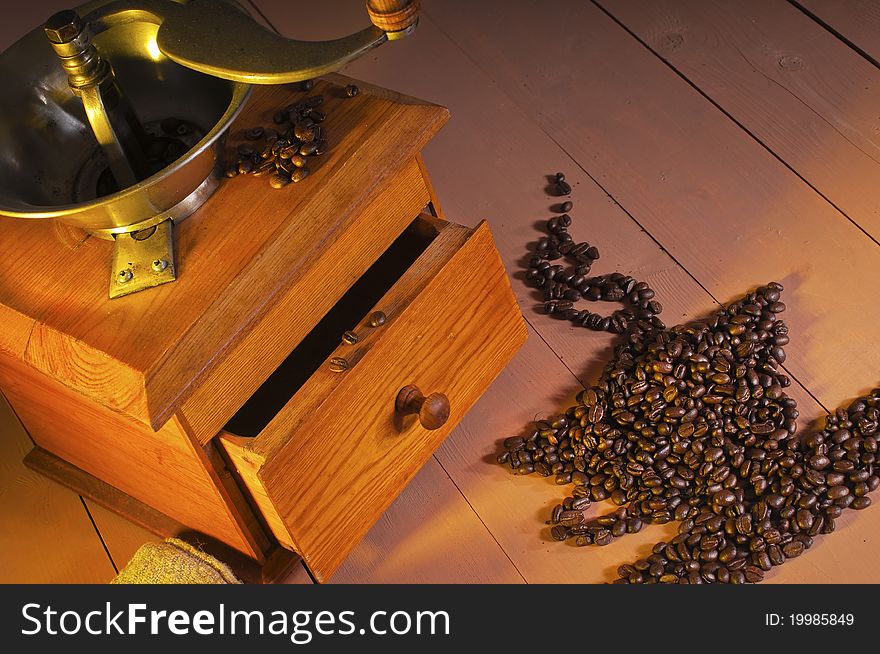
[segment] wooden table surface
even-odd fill
[[[612,579],[617,565],[631,560],[674,531],[674,525],[648,528],[607,548],[579,548],[551,541],[543,520],[564,493],[548,479],[516,477],[492,462],[499,438],[518,433],[535,415],[566,409],[583,383],[595,379],[613,345],[613,336],[580,330],[536,312],[537,300],[520,275],[525,245],[536,238],[535,222],[548,215],[544,176],[562,169],[574,188],[573,236],[600,247],[596,274],[617,270],[647,281],[657,292],[668,325],[695,317],[770,280],[782,282],[791,336],[786,363],[803,428],[880,382],[880,304],[877,290],[880,266],[880,12],[880,0],[595,0],[556,0],[550,12],[540,0],[426,0],[415,36],[383,47],[348,67],[346,74],[450,107],[453,119],[425,150],[425,160],[447,217],[468,226],[488,218],[530,329],[530,339],[515,359],[341,567],[334,582],[600,582]],[[0,555],[6,563],[0,581],[107,581],[151,535],[25,469],[19,461],[30,443],[5,404],[0,409]],[[880,536],[880,509],[844,513],[834,534],[818,538],[809,553],[768,573],[770,583],[880,582],[880,566],[872,548]],[[300,10],[289,0],[252,0],[258,17],[289,37],[326,38],[347,34],[366,23],[362,2],[330,0]],[[19,3],[0,27],[0,50],[67,2]],[[306,573],[297,569],[288,582],[309,583]]]

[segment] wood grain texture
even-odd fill
[[[103,540],[109,554],[117,571],[122,569],[131,559],[138,548],[146,543],[160,540],[159,536],[113,511],[87,498],[85,501],[95,525]]]
[[[880,120],[875,109],[880,103],[880,70],[786,0],[748,0],[734,4],[720,0],[658,0],[636,4],[620,0],[598,0],[602,6],[753,135],[876,240],[880,237],[880,194],[876,182],[880,169]]]
[[[356,221],[341,232],[332,248],[313,263],[282,296],[276,299],[263,317],[241,339],[240,344],[221,361],[183,406],[180,413],[192,434],[203,444],[213,438],[229,419],[289,354],[315,324],[315,318],[323,316],[394,240],[429,201],[429,192],[423,181],[418,164],[413,159],[381,192]],[[303,309],[303,297],[309,297],[307,310]],[[369,232],[370,238],[364,238],[365,230]]]
[[[867,55],[876,62],[880,61],[880,8],[875,0],[793,0],[794,4],[800,6]]]
[[[356,276],[359,263],[354,257],[336,255],[340,239],[363,218],[364,211],[446,120],[446,109],[364,92],[355,98],[345,98],[338,85],[320,81],[313,93],[324,93],[330,148],[308,179],[281,192],[270,192],[263,178],[244,178],[225,183],[197,213],[176,227],[181,274],[176,283],[112,301],[105,298],[110,244],[93,238],[76,248],[59,248],[53,240],[53,225],[46,221],[4,220],[0,225],[0,239],[26,246],[33,258],[9,258],[0,264],[0,303],[36,320],[25,355],[31,364],[79,392],[157,428],[164,423],[212,369],[302,276],[308,262],[327,256],[336,261],[337,274],[324,282],[327,296],[339,295]],[[257,89],[237,125],[271,122],[271,114],[304,94],[287,87],[264,87]],[[388,212],[372,227],[377,239],[402,230],[400,213]],[[37,277],[26,262],[51,261],[57,274],[44,284],[45,267]],[[313,325],[322,314],[311,315]]]
[[[732,298],[754,284],[776,279],[786,286],[785,299],[793,335],[785,367],[829,408],[876,385],[880,361],[880,347],[874,346],[880,305],[868,302],[861,281],[873,278],[880,263],[880,249],[876,244],[595,6],[564,0],[557,10],[565,12],[571,29],[561,36],[551,16],[537,16],[532,6],[513,4],[502,16],[491,48],[482,42],[477,30],[456,20],[466,13],[487,19],[492,3],[476,7],[453,0],[444,6],[441,23],[484,69],[492,69],[501,86],[609,192],[687,270],[718,299]],[[567,65],[562,74],[544,74],[572,54],[575,44],[584,65]],[[526,33],[537,44],[526,57],[517,55]]]
[[[503,552],[438,462],[431,457],[413,479],[336,571],[330,583],[418,583],[523,583],[523,578]]]
[[[876,383],[878,349],[873,346],[876,315],[855,317],[845,308],[861,304],[866,289],[857,281],[845,286],[842,280],[869,280],[878,253],[875,245],[712,107],[595,8],[563,3],[573,34],[578,34],[578,48],[554,27],[550,18],[512,4],[489,49],[471,29],[452,30],[466,10],[462,3],[443,3],[442,25],[484,70],[489,70],[516,102],[634,215],[641,223],[718,298],[731,299],[756,282],[778,277],[788,287],[786,319],[793,328],[787,366],[828,406],[834,407]],[[830,538],[826,555],[840,565],[852,543]],[[575,51],[590,65],[569,65],[553,76],[546,74]],[[515,55],[527,28],[538,46],[525,57]],[[479,24],[485,5],[467,5],[468,15]],[[811,578],[799,564],[785,574],[803,581]],[[880,517],[862,514],[868,532],[877,530]],[[840,310],[847,313],[846,338],[841,340]],[[820,260],[809,255],[810,246],[826,247]],[[797,395],[806,416],[814,413],[805,397]],[[880,578],[880,570],[874,568],[871,578]]]
[[[572,105],[563,127],[581,128],[587,119],[580,116],[606,87],[571,79],[600,55],[577,59],[582,44],[566,41],[566,53],[551,64],[542,58],[540,72],[525,67],[527,56],[507,50],[511,77],[500,76],[494,63],[483,68],[474,63],[477,46],[453,42],[455,17],[463,15],[462,3],[427,2],[416,35],[385,50],[382,57],[357,61],[346,70],[352,75],[414,95],[438,100],[449,106],[454,120],[425,148],[424,157],[446,212],[467,225],[488,215],[519,302],[537,330],[492,387],[438,449],[436,456],[528,582],[605,581],[612,579],[617,566],[639,554],[665,535],[661,526],[603,549],[574,547],[550,542],[544,526],[547,511],[562,497],[558,488],[547,480],[514,477],[491,462],[499,439],[517,432],[539,412],[568,407],[579,387],[575,375],[585,381],[593,380],[609,354],[613,336],[585,332],[532,311],[537,299],[515,271],[523,264],[524,244],[536,238],[535,225],[556,198],[548,197],[538,176],[561,169],[575,188],[572,236],[598,245],[603,255],[593,268],[598,274],[619,270],[650,282],[664,305],[663,317],[670,325],[704,313],[717,305],[705,291],[577,165],[593,164],[595,152],[574,163],[563,148],[569,145],[563,137],[554,141],[543,132],[552,124],[546,115],[555,104]],[[825,569],[852,580],[871,558],[866,552],[880,527],[868,511],[848,516],[846,530],[820,541],[809,554],[772,572],[771,580],[804,583],[836,580]],[[307,25],[294,25],[282,1],[260,0],[269,20],[288,34],[304,28],[329,31],[330,14],[343,18],[345,28],[357,25],[357,15],[343,2],[324,3],[307,16]],[[518,85],[534,85],[539,78],[569,93],[581,88],[592,96],[553,103],[531,96],[523,100],[511,89],[518,68]],[[825,412],[801,387],[788,389],[800,404],[802,429]],[[644,140],[650,145],[656,128],[651,103],[629,109],[629,118],[643,121]],[[719,299],[727,302],[764,279],[759,273],[736,279]],[[793,344],[802,341],[810,317],[791,317],[798,299],[788,301]],[[483,35],[485,50],[506,43],[502,28]],[[523,6],[488,2],[485,9],[498,17]],[[685,239],[679,244],[698,253],[699,240]],[[880,570],[871,565],[866,578],[880,579]],[[596,178],[605,185],[613,171],[601,171]],[[688,129],[682,126],[675,134],[689,143]],[[469,3],[470,10],[483,12],[484,3]],[[643,78],[622,77],[634,85],[645,84]],[[541,22],[536,15],[525,20]],[[608,68],[620,65],[611,59]]]
[[[525,338],[523,323],[487,226],[483,223],[463,244],[443,241],[444,234],[459,231],[453,226],[443,230],[409,272],[422,262],[445,261],[435,275],[407,274],[376,307],[388,315],[388,323],[375,331],[374,343],[348,355],[351,367],[331,389],[317,381],[320,392],[316,405],[307,395],[315,391],[307,384],[254,441],[254,450],[267,457],[258,475],[268,495],[287,527],[294,545],[318,580],[325,581],[497,375]],[[393,408],[398,390],[411,383],[447,394],[452,408],[447,426],[433,431],[423,429],[413,417],[401,420]],[[288,414],[302,416],[299,424],[289,419]],[[314,405],[314,409],[302,415],[303,406]],[[411,298],[407,306],[401,298]]]
[[[193,529],[215,538],[257,559],[262,557],[263,542],[246,528],[249,523],[222,484],[217,472],[210,467],[205,452],[192,442],[176,422],[171,421],[157,433],[135,420],[113,412],[77,394],[22,362],[0,354],[0,387],[37,445]]]
[[[258,474],[265,461],[265,457],[252,449],[254,439],[242,437],[222,430],[217,437],[217,442],[235,473],[239,483],[275,540],[284,547],[294,551],[299,549],[293,539],[283,518],[278,512]]]
[[[115,571],[80,499],[76,494],[54,483],[25,466],[21,460],[34,445],[5,400],[0,394],[0,556],[4,562],[0,574],[0,583],[104,583],[113,578]]]

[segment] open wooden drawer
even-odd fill
[[[472,230],[423,214],[405,231],[321,321],[220,433],[218,441],[270,531],[283,546],[298,552],[318,581],[330,576],[499,373],[526,338],[525,326],[486,222]],[[426,395],[440,391],[449,399],[449,418],[437,429],[427,429],[416,415],[404,415],[394,408],[399,391],[412,384]],[[370,316],[376,310],[386,315],[384,324],[371,327]],[[340,340],[344,331],[352,330],[358,338],[353,344]]]

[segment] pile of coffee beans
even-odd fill
[[[663,329],[666,325],[658,318],[663,306],[656,300],[654,291],[645,283],[617,272],[595,277],[589,276],[593,263],[601,257],[598,249],[586,242],[576,243],[568,230],[572,223],[570,213],[574,205],[569,199],[556,207],[562,214],[550,218],[546,224],[548,235],[540,238],[535,245],[525,278],[529,285],[541,289],[545,301],[543,307],[544,312],[572,322],[573,324],[597,331],[606,331],[617,334],[623,334],[631,322],[640,321],[644,327]],[[575,308],[575,303],[582,299],[596,301],[623,302],[630,305],[616,311],[610,316],[603,316],[585,309]],[[554,175],[554,188],[559,195],[571,194],[571,187],[565,180],[564,173]],[[550,263],[564,257],[570,260],[571,266],[567,269],[562,265]]]
[[[273,115],[274,127],[255,126],[244,131],[244,141],[237,146],[237,158],[226,168],[226,176],[231,178],[241,175],[267,176],[271,187],[278,189],[305,179],[310,173],[311,159],[325,153],[327,149],[326,132],[321,125],[327,116],[319,109],[324,103],[323,95],[310,95],[281,109]],[[308,80],[299,84],[300,91],[307,93],[313,89],[314,81]],[[347,86],[344,93],[349,97],[357,96],[357,90],[351,92]]]
[[[562,414],[535,423],[525,435],[507,438],[498,460],[520,474],[552,475],[558,485],[574,485],[570,495],[550,515],[551,537],[560,541],[572,539],[577,546],[605,545],[646,525],[680,521],[679,534],[668,542],[657,543],[648,557],[620,567],[618,583],[752,583],[761,581],[767,571],[810,548],[816,535],[831,533],[844,508],[863,509],[872,504],[868,494],[880,485],[875,459],[877,455],[880,388],[827,417],[824,430],[797,436],[797,403],[785,394],[791,380],[780,369],[789,340],[787,326],[779,317],[784,311],[781,284],[769,283],[703,320],[665,329],[644,318],[629,322],[597,384],[580,392],[575,405]],[[601,517],[587,519],[583,512],[594,502],[609,500],[619,508]]]

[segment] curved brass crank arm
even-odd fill
[[[367,3],[371,18],[378,23],[373,5],[400,5],[407,18],[401,29],[391,32],[372,26],[352,35],[335,40],[310,42],[287,39],[266,29],[222,0],[193,0],[169,14],[158,29],[157,44],[162,53],[181,65],[217,77],[250,84],[281,84],[306,80],[337,70],[350,61],[387,41],[409,33],[417,22],[418,0],[384,2],[373,0]]]

